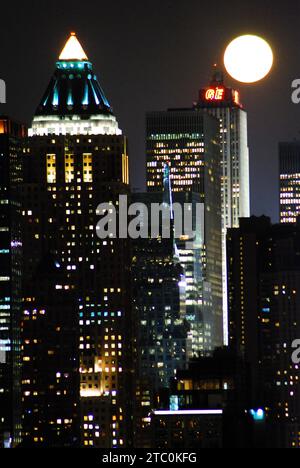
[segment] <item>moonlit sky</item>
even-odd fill
[[[244,83],[254,83],[266,77],[269,73],[273,64],[273,54],[270,45],[261,37],[253,35],[244,35],[236,38],[229,44],[225,52],[224,59],[224,65],[226,70],[232,78]]]
[[[254,85],[242,85],[228,77],[227,84],[234,86],[241,92],[241,98],[248,113],[251,179],[251,210],[253,214],[271,215],[275,222],[278,218],[278,141],[300,138],[300,106],[291,103],[291,81],[300,77],[300,2],[287,0],[283,2],[248,0],[213,2],[198,0],[116,0],[112,1],[92,0],[56,0],[46,1],[28,0],[24,2],[7,2],[1,5],[1,19],[0,38],[1,58],[0,77],[6,80],[8,91],[8,105],[1,105],[0,113],[8,113],[15,118],[29,123],[54,70],[56,60],[70,32],[75,30],[97,73],[100,82],[113,107],[121,127],[130,139],[131,177],[133,187],[143,189],[145,180],[145,111],[150,110],[163,110],[169,107],[186,107],[196,100],[199,88],[208,84],[213,62],[220,63],[226,46],[234,37],[243,34],[256,34],[265,38],[273,48],[275,59],[273,71],[268,78]]]

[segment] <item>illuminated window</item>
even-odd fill
[[[74,179],[74,155],[66,154],[65,157],[65,182],[67,183],[71,183]]]
[[[56,155],[54,154],[48,154],[47,156],[46,163],[47,179],[47,183],[52,184],[52,183],[56,183]]]
[[[128,184],[129,184],[129,171],[128,156],[125,154],[123,154],[122,157],[122,179],[123,183]]]
[[[92,165],[92,154],[88,153],[84,153],[86,154],[83,154],[83,180],[85,183],[89,183],[93,182]]]

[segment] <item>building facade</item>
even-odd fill
[[[280,195],[280,223],[295,223],[300,213],[300,141],[295,141],[293,142],[283,142],[279,144],[279,173]]]
[[[199,336],[198,332],[194,333],[190,357],[194,354],[201,355],[223,344],[222,308],[222,288],[221,219],[220,168],[219,159],[220,155],[219,138],[219,124],[217,120],[205,113],[197,112],[192,109],[176,109],[161,112],[148,112],[146,130],[147,144],[147,189],[149,193],[161,192],[163,185],[162,173],[164,165],[168,164],[170,168],[174,201],[182,204],[186,202],[191,203],[191,210],[195,207],[202,205],[202,214],[200,223],[195,231],[197,236],[186,235],[178,236],[178,242],[179,258],[186,271],[187,279],[187,287],[186,304],[195,329],[203,330],[202,316],[211,317],[205,322],[207,340],[201,341],[203,335]]]
[[[180,262],[174,228],[173,200],[169,167],[165,164],[163,176],[163,192],[157,193],[133,194],[132,199],[140,213],[140,221],[141,229],[146,226],[149,234],[132,241],[132,293],[136,343],[135,397],[134,417],[135,427],[135,447],[150,447],[151,442],[149,434],[149,412],[155,405],[159,390],[168,388],[170,380],[176,376],[177,370],[185,368],[187,364],[188,350],[188,335],[190,328],[186,315],[186,280],[183,267]],[[156,221],[152,218],[153,214],[152,210],[155,205],[160,211]],[[158,231],[154,237],[154,230]]]
[[[21,392],[20,388],[21,382],[20,368],[21,362],[20,324],[21,318],[21,284],[22,262],[21,223],[20,185],[23,177],[22,168],[23,142],[26,131],[25,126],[3,116],[0,119],[0,409],[0,446],[10,447],[20,444],[21,428]]]
[[[80,394],[69,392],[69,407],[79,404],[80,432],[80,445],[86,447],[124,447],[131,444],[130,389],[130,357],[131,335],[130,314],[129,251],[126,239],[102,238],[98,234],[97,223],[112,206],[118,206],[119,194],[129,194],[129,185],[127,139],[122,133],[89,61],[76,36],[72,33],[56,64],[56,69],[34,117],[29,134],[28,147],[24,161],[25,177],[23,188],[24,255],[25,263],[24,275],[29,284],[25,293],[23,332],[25,366],[23,391],[24,435],[30,435],[32,445],[40,442],[40,436],[31,434],[32,420],[30,416],[33,408],[41,410],[38,396],[48,385],[58,389],[53,398],[55,407],[60,396],[63,400],[64,374],[71,379],[77,364],[80,377]],[[53,328],[53,302],[50,296],[40,298],[39,283],[30,280],[36,276],[40,264],[47,255],[54,256],[61,278],[50,283],[60,298],[63,291],[75,301],[72,317],[64,324],[64,314],[70,314],[68,303],[58,299],[61,308],[57,310],[57,334],[51,334],[51,350],[56,358],[40,389],[36,389],[31,377],[40,371],[41,360],[32,358],[35,354],[35,337],[30,338],[31,333],[38,333],[30,321],[35,320],[37,326]],[[75,324],[74,319],[78,325],[74,337],[78,336],[77,352],[71,365],[68,352],[59,346],[63,333],[67,335]],[[63,412],[62,416],[57,415],[55,424],[67,426],[74,423]],[[37,321],[33,314],[45,311],[46,317]],[[109,204],[107,211],[98,209],[100,203]],[[47,414],[47,424],[53,422],[52,415]],[[64,439],[60,437],[56,444],[65,445]],[[74,341],[70,340],[70,351],[74,352]],[[43,441],[44,445],[49,445],[46,432]],[[50,346],[45,336],[44,346]],[[60,435],[65,432],[57,428]]]
[[[255,407],[265,411],[268,434],[268,442],[271,447],[288,448],[299,447],[299,419],[300,415],[299,398],[300,387],[299,382],[299,365],[292,361],[293,341],[298,339],[300,335],[298,315],[299,307],[300,266],[299,262],[300,232],[298,225],[271,225],[270,219],[265,217],[241,219],[240,228],[230,229],[227,236],[228,256],[230,343],[238,355],[242,356],[250,366],[252,374],[252,399]]]
[[[250,404],[249,381],[247,369],[242,359],[238,358],[232,350],[225,348],[216,350],[212,356],[191,361],[187,369],[179,370],[176,377],[172,381],[168,391],[160,395],[159,402],[151,415],[152,445],[161,449],[175,449],[228,448],[244,448],[253,446],[257,429],[251,416]]]
[[[250,217],[250,203],[249,156],[247,126],[247,114],[242,105],[240,98],[239,92],[231,88],[225,86],[222,73],[215,71],[209,86],[201,89],[199,93],[199,98],[194,109],[201,109],[218,118],[220,123],[220,136],[221,152],[220,156],[221,170],[222,222],[223,238],[222,259],[223,271],[223,314],[224,344],[228,344],[228,322],[227,299],[226,254],[226,232],[228,228],[239,226],[239,217]]]

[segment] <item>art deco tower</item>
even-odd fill
[[[220,137],[221,149],[220,160],[222,173],[221,178],[222,216],[222,227],[223,235],[222,243],[223,257],[222,261],[223,271],[223,317],[224,339],[225,344],[228,344],[228,326],[227,293],[226,254],[226,232],[228,228],[232,228],[239,227],[239,218],[250,217],[249,160],[249,155],[247,129],[247,114],[241,103],[239,92],[231,88],[225,86],[222,72],[215,70],[209,86],[201,89],[199,93],[199,99],[195,108],[207,111],[210,114],[218,118],[220,122]]]
[[[23,414],[24,438],[26,445],[105,447],[121,447],[129,444],[130,432],[127,411],[130,406],[129,385],[127,380],[130,331],[128,288],[129,251],[126,240],[101,240],[97,237],[96,226],[98,221],[97,208],[100,203],[107,202],[116,205],[119,195],[129,193],[127,140],[119,128],[111,107],[100,86],[92,65],[73,32],[58,59],[54,74],[34,116],[25,159],[25,182],[23,188],[23,200],[25,281],[23,328],[24,361],[23,382]]]

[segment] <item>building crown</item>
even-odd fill
[[[74,32],[72,32],[59,56],[54,73],[35,113],[32,127],[29,131],[30,135],[61,134],[121,134],[112,109],[103,91],[93,70],[93,66]]]
[[[59,57],[60,62],[61,61],[66,61],[70,60],[74,61],[78,60],[79,61],[88,61],[88,58],[84,50],[76,36],[76,32],[71,32],[70,36],[65,45]]]

